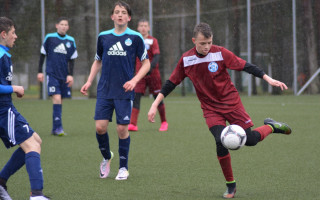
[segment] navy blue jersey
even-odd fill
[[[9,48],[4,46],[0,45],[0,85],[11,85],[11,83],[13,75],[13,70],[11,60],[11,55],[9,52],[8,54]],[[11,92],[10,94],[1,94],[0,92],[0,103],[5,103],[12,102],[11,96]]]
[[[99,35],[97,45],[97,52],[95,58],[97,60],[102,60],[102,65],[101,76],[98,84],[97,91],[97,98],[108,99],[134,99],[134,91],[126,92],[123,87],[125,83],[133,78],[135,70],[135,62],[137,56],[141,61],[147,59],[148,59],[147,51],[145,47],[143,38],[141,34],[128,28],[123,33],[118,35],[114,31],[114,29],[102,32]]]
[[[55,33],[51,33],[46,35],[44,42],[41,48],[41,53],[47,56],[46,63],[46,73],[58,79],[62,80],[66,80],[66,78],[68,74],[68,61],[72,59],[74,59],[78,57],[78,55],[74,38],[68,35],[63,36],[62,38],[57,32]]]

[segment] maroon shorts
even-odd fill
[[[161,90],[161,81],[160,72],[157,70],[153,70],[151,74],[146,76],[138,82],[134,90],[136,94],[137,93],[141,93],[144,94],[146,90],[147,86],[149,89],[149,93],[155,95],[157,95]]]
[[[249,115],[245,110],[242,104],[241,104],[238,109],[228,113],[223,113],[212,111],[205,110],[206,115],[205,120],[206,118],[206,123],[209,129],[210,127],[217,125],[221,125],[226,126],[226,121],[230,123],[228,124],[236,124],[240,126],[244,129],[246,129],[253,126],[252,120],[251,119]]]

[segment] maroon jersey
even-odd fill
[[[144,39],[145,46],[147,50],[148,56],[151,63],[155,54],[160,54],[160,51],[157,39],[149,35],[148,36],[148,37]],[[136,62],[136,72],[138,72],[142,65],[139,59],[137,57]],[[159,64],[157,64],[155,68],[152,70],[159,70]]]
[[[199,100],[204,113],[204,117],[210,116],[210,111],[214,111],[223,113],[227,113],[236,109],[242,105],[239,94],[231,80],[230,76],[227,69],[230,69],[240,71],[244,68],[246,61],[236,56],[230,51],[220,46],[212,45],[209,53],[205,56],[199,56],[196,51],[195,47],[183,54],[178,63],[177,66],[171,75],[169,79],[172,82],[176,85],[180,84],[185,77],[189,77],[195,88]]]

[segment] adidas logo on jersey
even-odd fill
[[[120,42],[117,42],[117,43],[113,45],[113,46],[109,48],[108,55],[115,55],[122,56],[126,56],[126,50],[125,52]]]
[[[61,44],[57,46],[54,50],[55,54],[56,53],[68,54],[67,53],[66,49],[63,43],[61,43]]]

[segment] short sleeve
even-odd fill
[[[224,60],[226,67],[233,70],[242,71],[246,63],[246,61],[239,57],[238,57],[232,52],[224,48],[222,48],[221,51],[222,56]]]
[[[159,46],[158,41],[155,37],[153,40],[152,49],[151,48],[152,52],[153,55],[160,54],[160,50]]]
[[[95,58],[95,60],[102,60],[103,50],[102,41],[101,36],[98,37],[97,46],[97,50]]]
[[[138,57],[140,61],[144,61],[142,60],[148,59],[147,50],[146,50],[144,42],[142,38],[138,36],[137,38],[136,36],[137,46],[137,57]]]
[[[183,57],[181,57],[176,67],[170,76],[169,80],[176,85],[178,85],[183,81],[186,76],[184,70]]]

